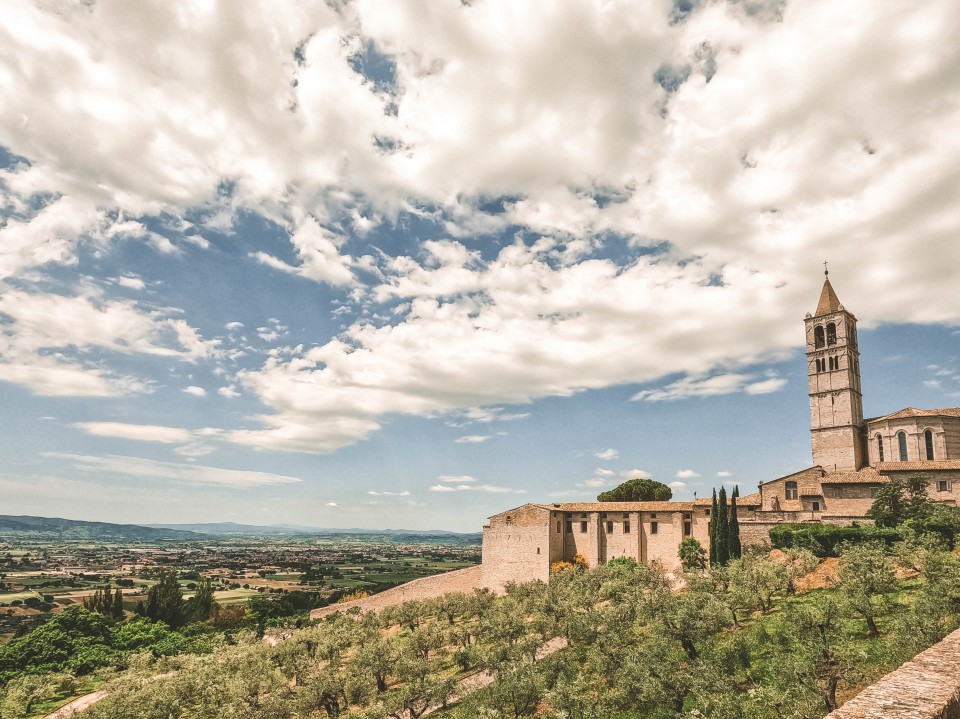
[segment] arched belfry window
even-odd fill
[[[934,458],[933,431],[928,428],[924,433],[925,448],[926,456],[926,460],[933,460]]]
[[[877,433],[876,437],[878,454],[878,461],[883,463],[884,459],[884,452],[883,439],[881,435]]]
[[[824,330],[822,326],[816,326],[814,330],[815,348],[820,348],[824,347],[825,343],[824,334]]]
[[[897,433],[897,437],[900,461],[907,462],[907,442],[906,433],[902,431]]]
[[[826,337],[828,345],[835,345],[837,341],[836,326],[833,322],[826,325]]]

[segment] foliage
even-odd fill
[[[730,560],[739,558],[742,554],[742,548],[739,531],[739,524],[737,516],[736,499],[739,495],[739,490],[735,486],[728,506],[726,489],[722,487],[718,493],[714,488],[711,506],[711,520],[709,526],[709,540],[710,548],[709,557],[711,566],[722,566],[727,564]]]
[[[903,536],[902,532],[896,529],[868,526],[842,526],[808,523],[810,524],[785,524],[772,528],[769,533],[772,545],[777,549],[806,548],[818,557],[838,556],[842,545],[865,542],[882,542],[890,546],[901,540]]]
[[[169,570],[161,573],[158,583],[150,587],[145,608],[145,616],[153,621],[162,621],[172,628],[179,628],[185,621],[186,617],[184,607],[182,591],[178,579],[178,573],[174,570]]]
[[[122,592],[118,588],[114,594],[108,585],[107,587],[99,588],[91,596],[83,598],[83,606],[90,611],[98,613],[115,618],[123,618],[124,614],[122,602]]]
[[[928,479],[924,474],[898,475],[891,477],[889,482],[879,487],[873,504],[866,515],[873,519],[879,527],[894,527],[909,519],[922,519],[927,516],[931,507],[931,501],[927,494]]]
[[[696,538],[688,537],[681,541],[678,551],[678,555],[682,566],[685,571],[701,571],[705,569],[707,565],[707,554],[704,548]]]
[[[633,478],[612,489],[598,495],[597,500],[601,502],[628,502],[651,501],[669,501],[672,497],[672,491],[670,487],[664,484],[648,478]]]

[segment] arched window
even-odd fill
[[[837,341],[836,329],[836,325],[833,323],[829,323],[826,327],[827,345],[835,345]]]
[[[901,431],[897,433],[897,437],[899,452],[900,461],[907,461],[907,440],[905,432]]]
[[[822,326],[817,326],[814,330],[815,348],[820,348],[824,347],[825,343],[824,334],[824,330]]]
[[[883,439],[881,435],[877,433],[876,437],[878,453],[878,458],[879,462],[884,462],[884,452]]]
[[[926,460],[934,460],[934,455],[933,434],[932,430],[928,429],[924,433],[926,456]]]

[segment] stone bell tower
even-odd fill
[[[805,322],[808,369],[813,463],[828,472],[857,470],[865,465],[862,403],[856,323],[856,318],[840,303],[825,271],[825,281],[815,313],[806,315]]]

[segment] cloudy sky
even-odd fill
[[[128,522],[214,521],[478,530],[485,516],[528,501],[582,500],[639,472],[672,484],[679,499],[734,481],[745,488],[810,464],[802,318],[816,307],[825,259],[840,300],[860,318],[866,414],[960,404],[960,43],[960,6],[954,1],[652,0],[363,0],[227,2],[11,0],[0,24],[0,512]]]

